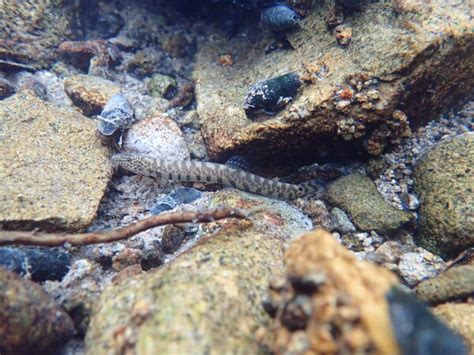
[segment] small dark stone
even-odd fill
[[[337,2],[341,4],[343,6],[350,9],[355,9],[359,8],[362,4],[369,2],[366,0],[337,0]]]
[[[0,100],[10,96],[14,94],[15,92],[16,91],[14,86],[6,79],[0,77]]]
[[[279,4],[266,8],[261,11],[261,20],[263,25],[268,28],[272,31],[277,32],[287,31],[295,29],[299,27],[299,23],[301,16],[297,13],[290,7],[282,4]]]
[[[49,280],[61,280],[70,269],[70,257],[69,253],[55,249],[47,248],[12,248],[4,247],[0,249],[0,266],[23,276],[27,276],[36,282],[43,282]]]
[[[151,269],[157,267],[161,266],[165,260],[165,256],[162,247],[161,243],[158,241],[154,241],[154,248],[149,248],[145,251],[143,253],[141,264],[142,269],[146,271]]]
[[[392,326],[402,354],[419,355],[467,354],[467,350],[464,345],[461,338],[431,313],[423,303],[419,301],[416,297],[397,288],[393,288],[387,295]]]
[[[301,293],[310,294],[316,291],[321,285],[325,283],[326,279],[325,275],[322,273],[315,273],[306,275],[302,278],[298,277],[290,277],[290,281],[293,287],[297,292]]]
[[[185,238],[185,235],[181,228],[171,225],[169,225],[164,228],[162,239],[162,248],[163,252],[167,254],[171,254],[178,250]]]
[[[266,312],[271,318],[275,318],[276,315],[278,310],[278,305],[274,303],[271,299],[267,298],[262,301],[262,306]]]
[[[158,215],[163,212],[166,211],[174,209],[178,204],[176,203],[175,199],[168,195],[167,195],[157,200],[158,201],[151,207],[150,212],[155,215]]]
[[[183,187],[182,187],[175,190],[169,194],[169,197],[173,198],[177,205],[182,204],[188,204],[198,199],[202,196],[202,192],[199,191],[193,188]]]
[[[125,22],[123,18],[120,14],[113,12],[108,12],[110,13],[105,13],[100,16],[95,24],[94,29],[101,38],[106,39],[116,36],[124,26]]]
[[[244,110],[248,118],[255,119],[262,115],[274,115],[292,101],[296,95],[301,84],[299,75],[293,72],[259,82],[251,87],[245,99]]]
[[[230,158],[229,159],[225,164],[226,165],[232,168],[247,171],[249,170],[249,163],[247,159],[242,156],[238,155],[235,155]]]
[[[303,329],[306,327],[308,321],[311,316],[312,312],[312,307],[311,300],[308,296],[298,295],[285,305],[282,315],[282,323],[291,331]]]

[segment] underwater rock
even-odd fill
[[[394,231],[414,219],[412,214],[395,208],[386,202],[378,192],[375,185],[371,179],[365,176],[355,174],[342,177],[328,185],[325,194],[329,203],[340,208],[349,214],[353,222],[360,230],[367,231],[374,230],[380,233],[386,233]]]
[[[158,114],[154,116],[142,119],[133,125],[124,133],[122,146],[124,151],[129,152],[138,153],[160,159],[175,160],[189,160],[190,156],[188,148],[182,132],[174,121],[167,117]]]
[[[40,286],[0,267],[0,352],[5,355],[14,354],[45,353],[53,353],[60,346],[66,343],[75,333],[73,322],[70,318]]]
[[[405,292],[397,288],[393,288],[387,295],[392,326],[401,354],[426,355],[431,354],[435,355],[454,354],[467,355],[467,350],[461,338],[431,313],[426,306],[413,295]]]
[[[270,329],[270,348],[274,354],[301,354],[312,353],[316,354],[357,353],[367,353],[396,354],[398,350],[387,309],[386,294],[397,282],[396,275],[375,264],[358,260],[351,251],[343,247],[326,231],[319,229],[302,236],[291,242],[285,254],[286,273],[280,285],[270,284],[268,301],[275,309],[276,317]]]
[[[262,24],[266,27],[272,31],[277,32],[288,31],[299,27],[299,23],[301,16],[297,13],[290,7],[286,5],[281,4],[277,4],[266,8],[262,10],[260,16]]]
[[[230,38],[223,33],[209,29],[210,33],[198,48],[193,76],[196,89],[197,111],[202,123],[202,133],[211,160],[222,162],[234,153],[249,157],[256,163],[286,164],[290,161],[309,159],[313,161],[331,156],[379,154],[387,147],[395,145],[408,135],[410,125],[414,127],[438,116],[439,112],[472,95],[474,84],[474,40],[472,33],[474,26],[469,1],[464,0],[454,3],[443,0],[435,0],[428,4],[423,0],[409,0],[369,2],[361,10],[350,13],[350,26],[355,34],[350,44],[342,50],[326,23],[326,15],[335,1],[324,0],[317,3],[307,15],[300,30],[288,33],[287,38],[294,51],[274,51],[265,55],[265,50],[274,39],[274,34],[254,28],[243,29],[243,35]],[[290,107],[261,122],[251,122],[242,108],[242,100],[251,85],[262,78],[271,78],[286,72],[298,72],[307,84],[302,88]],[[233,66],[216,65],[216,56],[221,53],[232,53],[236,60]],[[342,99],[337,94],[343,87],[353,92],[352,97]]]
[[[98,115],[102,110],[111,97],[120,92],[120,87],[113,82],[97,76],[89,75],[78,75],[67,78],[64,82],[64,88],[66,93],[73,103],[81,109],[84,115],[89,116]]]
[[[440,142],[433,147],[418,160],[414,170],[414,188],[420,199],[419,216],[419,230],[417,235],[423,247],[437,254],[445,256],[453,256],[474,245],[474,196],[473,192],[474,170],[474,133],[468,133]]]
[[[62,56],[74,66],[82,71],[91,75],[95,75],[105,77],[109,76],[108,75],[109,68],[119,63],[122,58],[120,52],[116,46],[109,41],[98,39],[99,40],[79,41],[67,41],[60,44],[59,49],[59,54]]]
[[[193,188],[181,187],[162,197],[154,204],[150,210],[151,213],[157,215],[165,211],[171,210],[181,204],[188,204],[198,199],[202,196],[202,192],[199,191]]]
[[[79,230],[88,226],[94,219],[112,173],[108,155],[108,149],[102,146],[96,136],[95,123],[73,110],[61,108],[41,100],[29,92],[23,92],[0,101],[0,125],[2,129],[2,138],[0,142],[0,180],[2,184],[0,191],[0,223],[5,228],[15,228],[26,229],[33,228]]]
[[[10,96],[14,94],[15,92],[16,91],[14,86],[6,79],[0,77],[0,100]]]
[[[262,115],[270,116],[275,114],[293,100],[296,95],[301,84],[301,83],[298,73],[289,73],[269,79],[260,81],[250,88],[245,99],[243,107],[247,116],[252,119],[255,119]]]
[[[198,243],[191,249],[180,255],[165,267],[143,275],[131,277],[111,285],[104,290],[94,311],[86,337],[86,349],[98,354],[127,350],[140,352],[141,348],[150,353],[203,353],[209,350],[220,354],[233,353],[237,349],[245,349],[246,353],[256,354],[261,351],[255,335],[258,328],[266,324],[268,318],[261,308],[259,300],[264,295],[269,274],[282,269],[283,244],[293,237],[311,228],[311,224],[305,216],[286,203],[240,192],[228,188],[214,195],[211,207],[224,205],[237,208],[261,207],[253,223],[231,219],[203,226],[204,234]],[[132,316],[139,309],[148,309],[140,319]]]
[[[461,265],[453,267],[444,272],[439,275],[420,283],[415,289],[417,296],[423,301],[432,304],[437,304],[443,302],[464,300],[463,299],[471,297],[474,295],[474,264],[472,265]]]
[[[463,337],[465,343],[471,354],[474,350],[474,304],[470,303],[448,303],[437,306],[431,309],[434,314],[435,315],[444,322],[454,331]]]
[[[347,215],[344,211],[336,207],[334,207],[331,211],[329,217],[331,221],[330,224],[331,228],[339,232],[344,233],[355,232],[356,230],[355,226],[353,224]]]
[[[172,254],[179,249],[185,238],[185,235],[182,229],[177,227],[173,225],[169,225],[164,228],[162,238],[162,242],[163,252],[167,254]]]
[[[178,204],[175,200],[175,199],[168,195],[165,195],[157,200],[155,204],[150,208],[150,212],[155,215],[158,215],[163,212],[171,210],[178,206]]]
[[[339,3],[345,7],[355,9],[353,8],[358,8],[365,3],[367,3],[371,0],[335,0]]]
[[[133,110],[125,97],[120,92],[111,97],[104,107],[100,115],[97,116],[99,133],[106,137],[112,137],[113,135],[120,134],[134,122],[135,118]]]
[[[70,257],[69,253],[59,250],[48,248],[28,248],[22,247],[18,248],[0,247],[0,266],[8,270],[29,278],[33,281],[38,282],[43,282],[49,280],[61,280],[70,268]]]
[[[29,70],[48,67],[56,58],[59,44],[66,39],[73,39],[80,34],[74,30],[77,24],[79,10],[78,3],[65,0],[43,0],[29,1],[3,0],[0,7],[0,58],[11,63],[10,69],[14,69],[17,62],[16,70],[25,69]]]
[[[169,76],[161,74],[154,74],[147,84],[147,87],[150,92],[150,95],[158,97],[162,97],[170,100],[175,93],[177,89],[177,83],[175,79]]]

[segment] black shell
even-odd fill
[[[258,82],[250,88],[245,99],[244,108],[247,117],[254,119],[263,114],[268,115],[273,115],[275,114],[293,100],[296,95],[301,84],[301,82],[298,74],[294,72],[291,72],[286,74]]]
[[[282,4],[278,4],[270,7],[268,7],[262,10],[260,15],[261,21],[264,26],[268,28],[272,31],[277,32],[288,31],[299,27],[299,21],[301,20],[301,16],[297,13],[290,7]]]

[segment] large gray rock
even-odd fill
[[[27,229],[37,227],[49,230],[54,229],[77,230],[82,229],[89,225],[95,217],[100,202],[105,192],[112,171],[108,157],[108,149],[102,146],[95,132],[95,123],[75,111],[63,109],[43,101],[28,92],[23,92],[0,102],[0,130],[1,134],[0,145],[0,223],[3,227]]]
[[[452,256],[474,245],[474,134],[468,133],[440,143],[427,152],[416,164],[414,172],[414,187],[420,198],[419,219],[419,230],[418,237],[425,248],[435,253],[447,256]]]
[[[269,275],[283,268],[283,246],[285,241],[311,228],[311,223],[308,218],[284,202],[279,202],[229,189],[219,192],[213,199],[213,205],[225,205],[248,209],[256,207],[252,222],[227,220],[215,234],[215,227],[203,226],[208,231],[194,247],[178,257],[174,261],[155,272],[127,279],[106,289],[99,299],[86,336],[86,349],[94,354],[119,353],[129,350],[145,354],[203,354],[211,351],[217,354],[240,353],[256,354],[260,352],[255,333],[268,319],[261,305]]]
[[[230,39],[223,33],[214,32],[206,37],[199,50],[194,74],[198,113],[203,123],[203,134],[211,159],[224,161],[230,155],[240,153],[252,159],[265,160],[274,163],[276,159],[300,158],[304,155],[313,160],[322,155],[353,151],[352,147],[378,155],[386,145],[399,143],[400,139],[410,133],[407,120],[416,124],[467,95],[472,94],[474,85],[474,25],[469,1],[433,0],[367,1],[360,11],[348,11],[346,21],[352,28],[352,42],[345,48],[340,47],[325,21],[333,1],[317,1],[301,24],[301,29],[287,35],[294,50],[277,50],[266,54],[265,49],[276,39],[273,35],[258,28],[257,22]],[[258,81],[293,71],[298,72],[309,84],[303,86],[294,101],[278,114],[263,121],[254,122],[245,116],[243,102],[249,88]],[[219,65],[218,56],[223,53],[232,54],[233,65]]]

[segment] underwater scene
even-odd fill
[[[316,355],[321,354],[474,355],[474,4],[469,0],[0,0],[0,355],[33,354],[83,355],[234,354]]]

